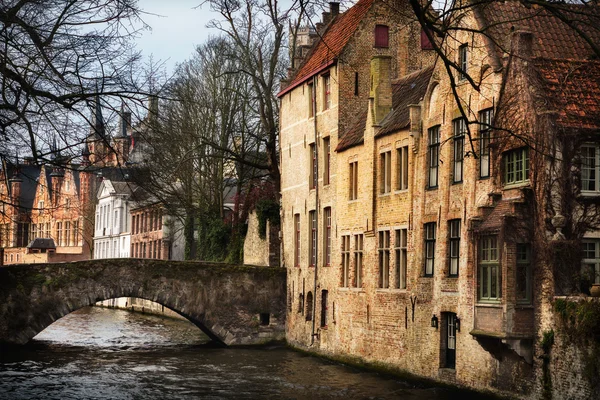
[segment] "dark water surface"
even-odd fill
[[[283,347],[274,347],[243,349],[224,349],[202,345],[207,340],[197,328],[188,322],[112,309],[89,307],[70,314],[58,321],[41,333],[28,346],[0,350],[0,399],[190,399],[194,398],[217,399],[254,399],[258,398],[313,399],[475,399],[486,398],[475,394],[421,385],[347,367],[295,352]]]

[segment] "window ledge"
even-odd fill
[[[396,294],[407,293],[407,289],[389,288],[377,288],[376,291],[377,293],[390,294]]]
[[[433,191],[438,189],[440,187],[438,186],[434,186],[432,187],[428,186],[424,189],[426,189],[426,191]]]
[[[348,200],[348,204],[351,204],[356,203],[360,200],[356,199],[351,199],[353,200]]]
[[[501,301],[492,301],[492,300],[485,302],[481,302],[481,299],[480,302],[476,303],[476,307],[480,307],[497,308],[502,308],[503,305],[502,305]]]
[[[511,184],[503,185],[503,190],[508,190],[513,189],[526,187],[530,186],[530,180],[522,182]]]
[[[600,191],[584,191],[582,190],[579,195],[580,197],[591,198],[600,197]]]
[[[534,309],[534,306],[532,304],[528,303],[517,303],[515,307],[515,308],[520,309]]]
[[[453,180],[452,185],[458,185],[463,184],[464,181],[462,180],[460,181],[454,182]]]
[[[381,193],[377,196],[380,197],[388,197],[392,194],[389,192],[384,192],[386,193]]]
[[[398,189],[394,191],[394,194],[403,194],[408,193],[408,188],[406,189]]]

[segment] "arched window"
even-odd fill
[[[313,309],[313,296],[312,292],[308,292],[306,298],[306,314],[305,312],[306,317],[306,321],[311,321],[313,317],[312,313]]]
[[[303,313],[304,309],[304,294],[302,293],[299,294],[298,312],[299,313]]]

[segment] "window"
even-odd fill
[[[453,369],[455,368],[456,352],[456,322],[457,318],[455,313],[441,312],[442,322],[442,329],[440,330],[441,338],[440,342],[441,346],[441,364],[442,368],[448,368]]]
[[[316,264],[317,237],[317,222],[316,211],[314,210],[309,212],[309,219],[310,223],[309,230],[309,258],[310,266],[314,267]]]
[[[328,309],[328,291],[326,290],[322,290],[321,309],[321,321],[320,326],[324,328],[325,327],[327,327],[328,323],[327,313]]]
[[[592,274],[593,280],[591,281],[595,284],[600,284],[600,240],[585,240],[582,242],[583,250],[583,258],[582,260],[583,266],[588,270],[583,272]]]
[[[331,157],[330,150],[331,152],[330,145],[330,138],[328,137],[323,139],[324,155],[324,167],[323,184],[325,185],[329,185],[330,183],[330,163]]]
[[[354,95],[357,96],[359,95],[359,76],[358,72],[355,72],[354,89]]]
[[[398,289],[406,289],[407,260],[407,229],[397,229],[395,233],[395,287]]]
[[[459,47],[458,57],[459,55],[458,64],[461,70],[459,73],[459,80],[463,80],[466,79],[466,76],[468,72],[468,44],[464,44]]]
[[[359,234],[354,236],[354,284],[356,288],[362,287],[362,280],[363,258],[363,246],[364,238],[363,234]]]
[[[467,132],[466,121],[464,118],[460,118],[453,121],[454,141],[453,173],[453,183],[458,183],[462,182],[463,178],[464,145],[465,133]]]
[[[301,238],[300,223],[300,214],[295,214],[294,217],[294,231],[295,229],[294,238],[295,247],[294,250],[294,254],[295,266],[298,267],[300,266],[300,249],[301,251],[300,242]]]
[[[450,220],[449,223],[449,276],[458,276],[460,246],[461,226],[461,222],[460,218],[455,220]]]
[[[388,48],[389,46],[389,30],[388,26],[384,25],[376,25],[375,28],[375,42],[374,47],[383,48]]]
[[[57,222],[57,241],[56,246],[61,246],[62,244],[62,222]]]
[[[71,225],[70,221],[66,221],[65,224],[65,236],[64,245],[66,246],[70,246],[72,245],[70,241],[71,239]]]
[[[331,207],[325,207],[323,216],[324,232],[324,237],[323,235],[324,243],[324,249],[325,247],[324,255],[324,259],[323,261],[325,266],[331,266],[331,224],[332,222]]]
[[[436,235],[436,223],[434,222],[432,223],[428,223],[424,225],[425,251],[425,276],[429,277],[433,276],[434,268],[435,253]]]
[[[509,151],[504,154],[505,185],[509,185],[523,183],[527,182],[529,179],[529,164],[528,149],[524,147],[514,150]]]
[[[479,273],[479,299],[483,301],[496,300],[501,299],[501,271],[499,265],[499,258],[497,240],[497,236],[484,236],[481,240],[481,247]]]
[[[397,187],[396,185],[397,190],[404,190],[408,189],[408,145],[397,149]]]
[[[349,275],[350,269],[349,271],[350,263],[350,235],[342,235],[341,239],[342,241],[341,252],[342,278],[341,287],[349,287]]]
[[[73,221],[73,244],[74,246],[78,246],[79,240],[79,221],[75,220],[77,221]]]
[[[358,192],[358,162],[356,161],[349,164],[349,200],[356,200]]]
[[[532,281],[531,272],[530,249],[530,244],[516,244],[516,299],[518,303],[523,303],[527,304],[531,303],[532,295]]]
[[[69,211],[71,206],[71,199],[67,198],[65,202],[65,207],[66,211]]]
[[[380,193],[383,194],[391,192],[391,151],[380,153]]]
[[[312,82],[310,84],[309,82],[307,86],[308,90],[308,115],[310,119],[314,116],[315,103],[314,105],[314,86]]]
[[[304,295],[305,294],[301,293],[299,295],[298,312],[299,313],[303,313],[304,311]]]
[[[310,185],[310,189],[315,189],[317,185],[318,176],[317,165],[317,150],[315,145],[314,143],[309,145],[310,157],[310,174],[309,179]]]
[[[378,250],[379,254],[379,275],[378,288],[389,288],[389,272],[390,250],[390,231],[379,231],[379,243],[378,241],[379,248]]]
[[[429,128],[428,133],[429,138],[428,157],[429,170],[428,185],[429,188],[437,188],[438,184],[438,169],[439,161],[440,131],[439,133],[440,126]]]
[[[306,309],[305,316],[306,321],[311,321],[312,319],[313,299],[312,291],[311,293],[310,290],[307,294],[306,299]]]
[[[491,128],[493,113],[492,109],[481,111],[479,120],[480,124],[480,141],[479,145],[480,159],[480,178],[486,178],[490,176],[490,148],[489,148],[491,136]]]
[[[39,214],[43,214],[44,208],[44,202],[45,201],[41,200],[38,203],[38,212]]]
[[[582,192],[593,193],[600,193],[600,147],[597,145],[587,144],[581,147],[581,157],[582,161],[581,174],[581,188]]]
[[[328,110],[331,106],[331,83],[330,74],[325,74],[327,75],[323,75],[323,110]]]

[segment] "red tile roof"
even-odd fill
[[[546,101],[559,113],[557,122],[562,128],[585,129],[591,129],[596,130],[600,129],[600,61],[537,59],[534,61],[544,85],[543,91]]]
[[[527,6],[517,0],[509,0],[505,1],[490,1],[480,2],[477,9],[482,17],[485,27],[484,32],[490,36],[498,46],[499,55],[509,51],[510,47],[511,32],[515,30],[523,30],[530,31],[534,36],[533,50],[534,56],[547,58],[588,59],[593,56],[592,48],[575,30],[545,8],[538,5]],[[593,43],[600,44],[600,7],[591,3],[585,4],[570,4],[552,3],[547,6],[555,9],[579,29],[585,32]]]
[[[281,96],[304,82],[315,74],[321,71],[326,67],[333,64],[344,48],[356,30],[360,22],[370,8],[374,0],[359,0],[355,5],[342,14],[335,18],[325,31],[322,37],[307,56],[305,61],[299,68],[289,85],[277,95]]]

